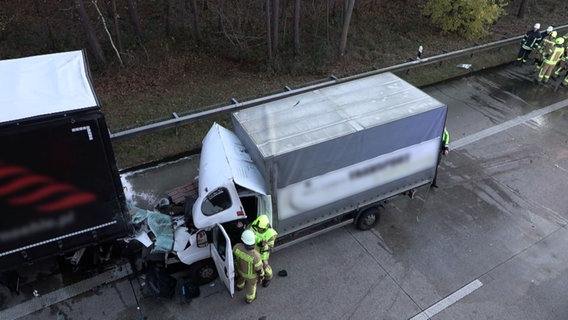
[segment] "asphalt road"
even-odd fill
[[[427,92],[449,106],[447,127],[451,135],[451,153],[443,159],[439,172],[438,189],[420,188],[415,199],[400,197],[388,203],[377,227],[364,233],[349,225],[274,253],[270,261],[275,271],[286,270],[288,277],[276,277],[268,288],[258,288],[258,299],[251,305],[245,304],[243,294],[239,292],[232,299],[220,281],[201,287],[201,296],[183,304],[180,299],[164,300],[144,296],[140,291],[140,279],[120,279],[123,268],[112,271],[96,283],[84,283],[80,289],[66,287],[34,297],[25,291],[11,307],[0,311],[0,319],[56,319],[59,311],[61,319],[286,319],[501,319],[568,319],[568,211],[568,89],[534,84],[530,67],[506,66],[425,88]],[[160,192],[195,174],[196,157],[185,159],[175,164],[132,174],[124,178],[139,205],[151,205]]]

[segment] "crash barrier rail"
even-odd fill
[[[180,116],[175,112],[172,113],[172,118],[170,119],[134,128],[110,134],[111,138],[116,141],[159,130],[181,126],[193,121],[217,114],[254,106],[287,97],[330,86],[336,84],[354,80],[386,72],[396,72],[405,71],[409,72],[412,69],[445,61],[453,58],[462,57],[468,55],[472,56],[477,53],[493,49],[498,49],[515,43],[522,39],[524,35],[514,37],[484,44],[480,44],[473,47],[445,53],[427,58],[413,60],[408,62],[341,78],[331,75],[329,79],[324,79],[308,85],[299,88],[293,89],[287,86],[284,87],[284,92],[269,95],[239,103],[235,98],[230,99],[232,104],[203,111],[189,114],[184,116]],[[554,28],[559,32],[568,30],[568,24]]]

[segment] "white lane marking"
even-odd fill
[[[558,102],[541,109],[535,110],[527,114],[510,120],[486,129],[476,133],[455,141],[456,142],[451,142],[452,149],[456,149],[490,136],[511,128],[520,124],[541,116],[558,110],[568,106],[568,99]]]
[[[480,280],[476,279],[470,283],[448,296],[412,318],[409,320],[425,320],[429,319],[463,298],[476,290],[484,284]]]

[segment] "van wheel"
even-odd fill
[[[379,222],[380,214],[380,209],[377,207],[372,207],[368,208],[363,211],[357,216],[356,225],[359,230],[368,230],[374,227]]]
[[[196,262],[191,265],[189,271],[189,275],[192,281],[196,285],[201,285],[209,283],[216,279],[218,275],[215,265],[212,259],[207,259],[200,261]]]

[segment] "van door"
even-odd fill
[[[243,218],[245,218],[245,215],[242,204],[239,198],[235,185],[232,182],[215,188],[202,193],[193,206],[193,222],[197,228],[204,229],[219,223],[223,223]]]
[[[212,238],[212,245],[210,246],[211,256],[215,263],[220,279],[224,282],[232,297],[234,294],[234,282],[235,274],[231,241],[228,235],[224,229],[219,223],[211,230]]]

